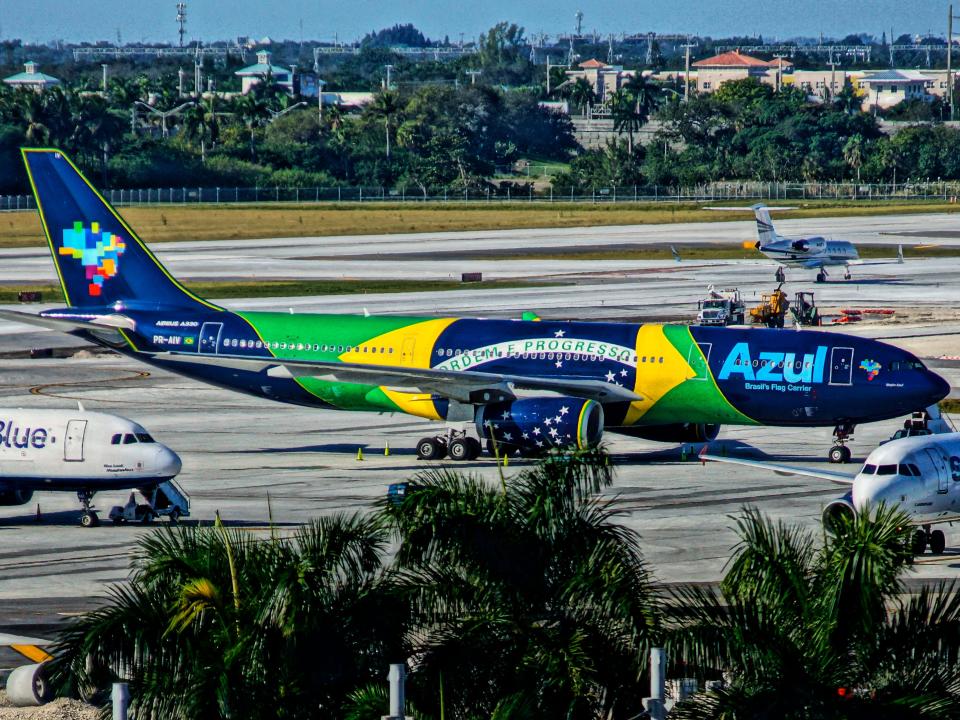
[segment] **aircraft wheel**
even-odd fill
[[[466,438],[456,438],[449,445],[448,450],[450,458],[455,461],[462,461],[472,459],[470,458],[471,450]]]
[[[420,440],[416,447],[418,458],[422,460],[437,460],[442,458],[445,454],[446,449],[437,439],[428,437]]]
[[[178,508],[174,508],[168,515],[168,519],[170,524],[177,524],[180,518],[180,512]]]
[[[82,526],[87,528],[91,527],[95,527],[99,525],[99,519],[96,513],[91,511],[82,513],[80,521]]]
[[[934,530],[929,535],[929,543],[931,551],[934,555],[939,555],[943,553],[946,546],[945,536],[942,530]]]
[[[829,461],[836,464],[845,462],[845,447],[837,445],[831,448],[828,457]]]
[[[918,530],[913,534],[912,543],[912,551],[915,556],[923,555],[926,549],[928,540],[926,531]]]
[[[826,278],[825,274],[821,272],[817,272],[819,273],[816,276],[816,281],[817,283],[821,283],[825,282]]]

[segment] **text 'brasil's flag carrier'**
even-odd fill
[[[701,441],[715,436],[721,424],[792,426],[836,426],[842,438],[855,424],[900,416],[930,405],[945,397],[950,387],[910,353],[878,341],[822,331],[787,332],[767,329],[692,327],[682,325],[430,317],[326,315],[228,311],[197,296],[172,277],[145,244],[61,151],[31,148],[22,152],[68,307],[33,315],[3,311],[2,316],[66,331],[148,363],[230,389],[283,402],[338,410],[402,412],[447,423],[450,429],[418,443],[420,457],[466,459],[480,454],[480,439],[494,440],[503,451],[535,454],[554,447],[595,445],[607,431],[671,442]],[[474,425],[478,438],[465,430]]]

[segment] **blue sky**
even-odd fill
[[[584,9],[584,30],[608,33],[658,31],[718,36],[761,33],[766,39],[819,35],[840,37],[853,32],[868,32],[879,36],[881,32],[945,34],[947,3],[931,0],[675,0],[666,3],[647,0],[598,0],[592,3],[581,0],[555,0],[535,3],[512,0],[461,1],[415,0],[388,3],[382,0],[284,0],[188,0],[188,37],[209,40],[243,36],[299,39],[302,20],[304,38],[352,40],[371,30],[411,21],[430,37],[471,38],[499,20],[511,20],[525,27],[528,35],[542,31],[552,34],[573,30],[575,11]],[[176,0],[0,0],[0,38],[18,37],[28,41],[71,40],[116,40],[118,27],[124,42],[173,42],[176,38]]]

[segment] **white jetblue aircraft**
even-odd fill
[[[0,506],[22,505],[30,501],[35,491],[75,491],[83,507],[81,524],[86,527],[98,525],[99,519],[90,504],[97,491],[137,488],[145,495],[175,477],[181,471],[181,460],[171,449],[155,441],[143,427],[132,421],[116,415],[87,411],[80,405],[77,410],[60,410],[0,409]],[[173,507],[168,514],[174,519],[189,509]],[[148,522],[154,514],[151,509],[145,516]]]
[[[932,524],[960,521],[960,433],[952,432],[897,439],[884,444],[870,453],[860,471],[855,474],[807,468],[701,453],[701,459],[766,469],[782,475],[796,475],[820,478],[850,486],[850,492],[826,505],[822,516],[825,527],[830,530],[842,515],[852,515],[866,507],[883,502],[888,505],[899,505],[911,518],[913,524],[919,526],[913,538],[913,553],[920,555],[929,547],[934,554],[941,554],[947,544],[942,530],[931,530]]]

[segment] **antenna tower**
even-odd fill
[[[179,25],[179,45],[182,49],[184,45],[184,39],[186,19],[186,2],[177,2],[177,21]]]

